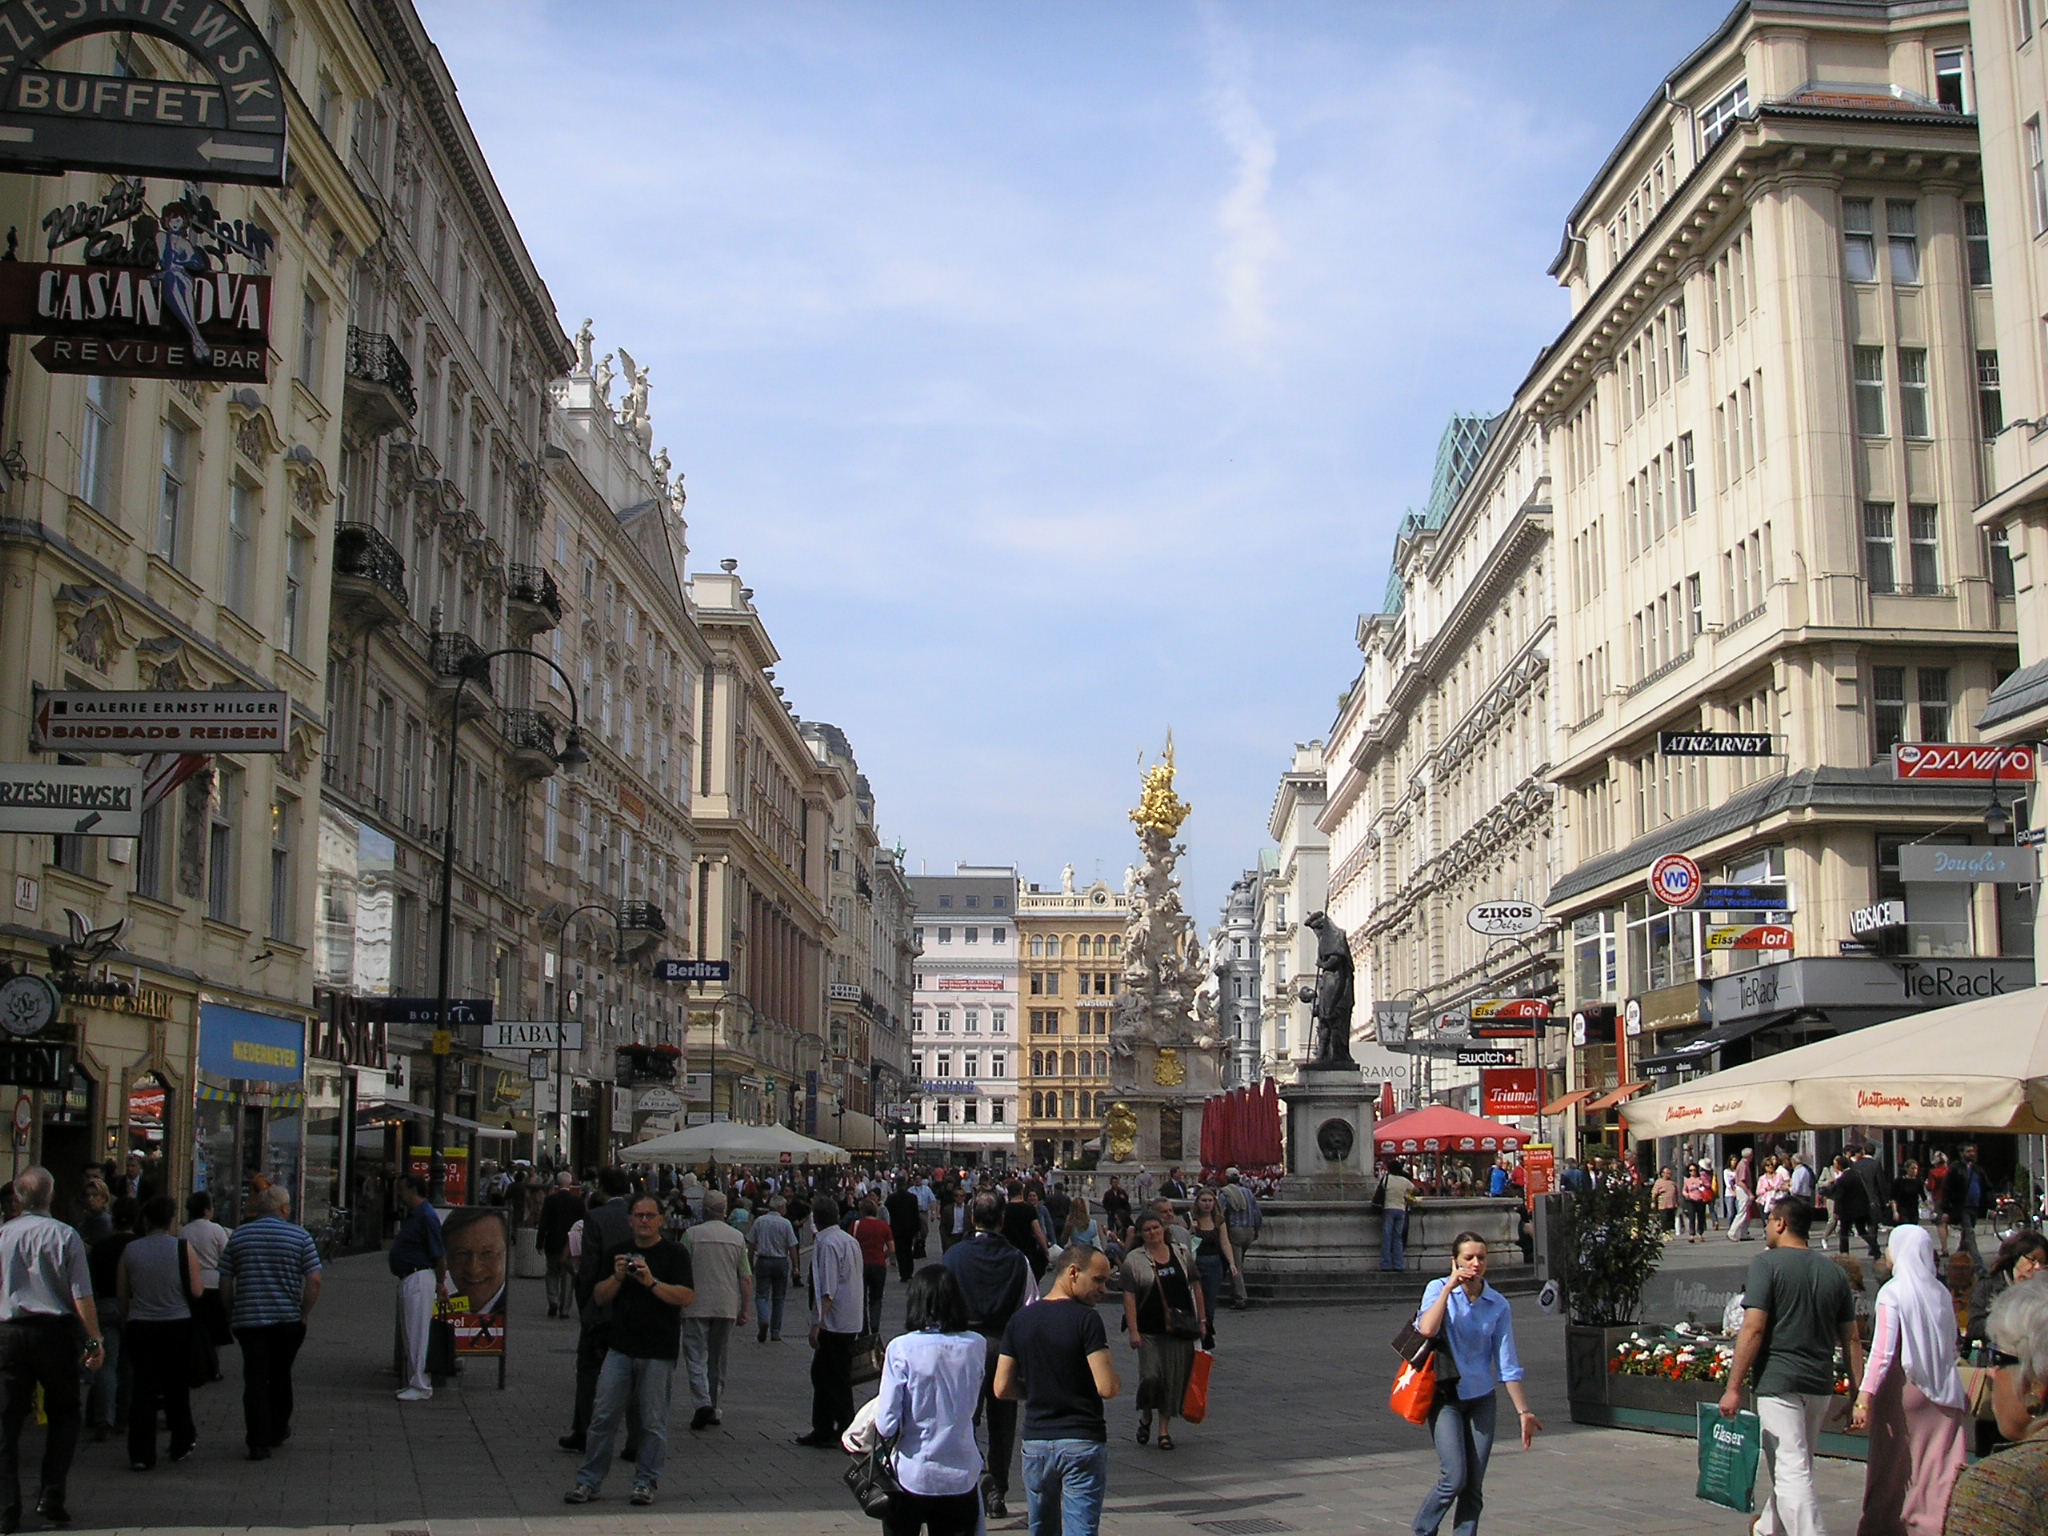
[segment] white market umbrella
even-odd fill
[[[844,1163],[849,1157],[842,1149],[810,1139],[779,1125],[753,1125],[719,1122],[678,1130],[626,1148],[618,1155],[623,1162],[650,1162],[688,1164],[709,1161],[749,1164],[781,1164],[786,1152],[790,1164]]]
[[[1717,1130],[1760,1131],[1855,1127],[2048,1133],[2048,989],[2035,987],[1916,1014],[1808,1044],[1625,1103],[1620,1107],[1633,1135],[1650,1139]]]

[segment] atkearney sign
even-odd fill
[[[289,697],[283,691],[222,691],[115,691],[37,692],[33,707],[32,746],[38,750],[152,753],[165,752],[284,752],[289,749]]]
[[[2038,857],[2032,849],[2007,847],[1906,844],[1899,850],[1899,876],[1905,883],[1978,883],[2021,884],[2034,882],[2038,875]]]
[[[139,837],[143,805],[143,770],[139,768],[107,768],[29,764],[0,764],[0,832],[37,834]]]
[[[1777,755],[1776,737],[1768,733],[1716,732],[1705,731],[1691,732],[1664,731],[1659,734],[1659,751],[1665,755],[1710,756],[1744,758],[1759,758]]]

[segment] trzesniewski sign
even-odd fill
[[[201,691],[138,692],[124,691],[37,692],[33,714],[33,746],[39,750],[152,753],[165,752],[285,752],[289,745],[289,699],[285,692]]]
[[[0,4],[0,170],[55,174],[68,170],[97,170],[280,187],[286,171],[286,108],[277,63],[262,38],[237,10],[218,0],[7,0]],[[163,39],[189,55],[199,79],[93,75],[44,69],[41,62],[55,50],[84,37],[111,32],[141,32]]]
[[[1664,755],[1706,756],[1745,758],[1762,758],[1776,755],[1775,737],[1768,733],[1716,732],[1666,732],[1659,735],[1659,751]]]
[[[39,834],[139,837],[143,805],[143,770],[139,768],[109,768],[28,764],[0,764],[0,832]]]

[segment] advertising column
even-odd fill
[[[194,1188],[213,1192],[217,1217],[225,1223],[239,1219],[245,1195],[255,1188],[277,1185],[289,1192],[295,1213],[301,1208],[305,1038],[304,1022],[218,1004],[202,1003],[200,1010],[200,1053],[194,1117]]]

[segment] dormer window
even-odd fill
[[[1740,79],[1699,114],[1702,154],[1712,149],[1739,119],[1750,114],[1750,104],[1746,79]]]

